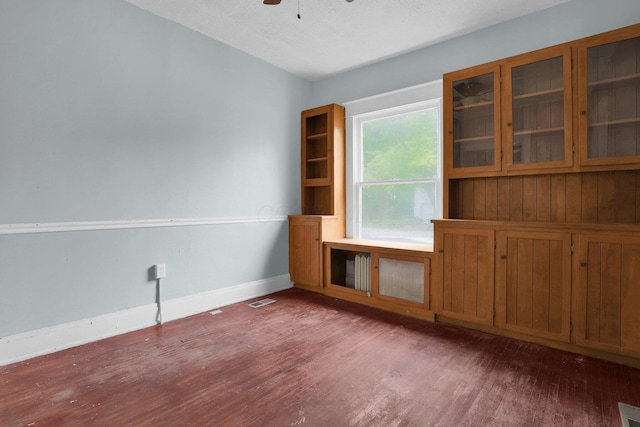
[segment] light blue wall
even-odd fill
[[[439,79],[442,73],[640,22],[639,0],[577,0],[418,51],[360,68],[311,84],[234,49],[117,0],[0,0],[0,225],[14,223],[265,216],[299,212],[299,113],[302,109],[334,102],[341,103]],[[11,235],[0,235],[0,337],[155,302],[154,283],[147,280],[147,269],[155,263],[166,262],[169,274],[163,282],[164,298],[170,299],[283,274],[287,272],[287,234],[285,222]]]
[[[299,213],[299,113],[309,105],[312,84],[244,53],[118,0],[0,0],[0,224],[159,219],[261,217]],[[168,277],[163,282],[163,298],[176,298],[287,273],[287,229],[284,221],[262,223],[9,235],[0,235],[0,337],[155,302],[155,284],[147,279],[147,268],[156,263],[167,263]]]
[[[558,44],[640,22],[640,0],[572,0],[567,3],[497,25],[416,51],[340,74],[315,83],[313,89],[313,104],[320,105],[331,102],[343,103],[440,79],[444,73]]]

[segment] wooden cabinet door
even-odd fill
[[[607,165],[632,164],[637,166],[640,162],[640,75],[640,54],[640,23],[633,26],[584,39],[578,44],[578,125],[579,157],[581,165]]]
[[[397,255],[384,252],[380,253],[374,252],[372,262],[372,278],[371,282],[373,295],[385,300],[403,304],[413,305],[429,310],[430,259],[412,256]]]
[[[432,286],[434,299],[433,304],[433,310],[439,315],[470,322],[491,325],[493,321],[494,281],[494,230],[441,228],[436,226],[437,258],[437,277]]]
[[[576,343],[587,347],[640,357],[640,236],[625,236],[587,235],[578,237],[576,268],[576,282],[574,286],[575,298],[574,334]]]
[[[289,269],[291,281],[298,285],[321,288],[322,287],[321,264],[321,218],[299,217],[289,218]]]
[[[571,253],[571,233],[552,233],[527,231],[504,231],[497,233],[496,290],[496,313],[495,324],[500,328],[568,342],[570,341]]]
[[[443,76],[444,110],[444,168],[445,176],[467,176],[484,175],[500,170],[500,66],[497,62],[447,74]]]
[[[553,168],[569,168],[572,164],[572,84],[571,47],[565,45],[518,56],[507,61],[504,66],[503,73],[502,132],[505,170]]]

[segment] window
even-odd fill
[[[352,192],[352,234],[355,238],[423,243],[433,243],[433,226],[430,221],[441,216],[442,205],[441,174],[441,138],[440,131],[441,117],[440,98],[352,115],[353,155]]]

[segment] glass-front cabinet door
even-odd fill
[[[499,64],[488,64],[444,75],[444,105],[445,113],[444,134],[445,166],[448,176],[476,175],[500,170],[500,68]]]
[[[583,40],[579,45],[579,123],[580,159],[581,165],[604,165],[640,163],[640,27],[636,26]]]
[[[505,169],[532,169],[568,167],[572,165],[572,136],[571,47],[563,46],[543,50],[513,58],[505,63],[503,74],[503,144]]]

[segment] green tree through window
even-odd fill
[[[432,227],[430,220],[438,215],[439,151],[439,127],[440,119],[439,108],[429,108],[421,110],[362,121],[361,141],[362,153],[362,180],[359,184],[360,206],[360,238],[406,241],[425,243],[432,241]]]

